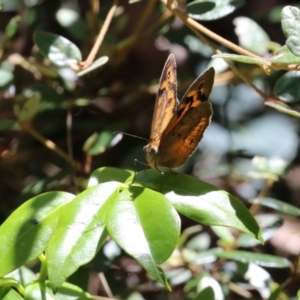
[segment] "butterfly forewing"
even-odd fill
[[[164,67],[160,80],[154,111],[149,142],[149,143],[145,148],[149,147],[153,148],[158,149],[161,139],[162,134],[169,123],[175,112],[177,108],[177,94],[176,96],[177,89],[176,66],[175,58],[172,53],[168,58]]]

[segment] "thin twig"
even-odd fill
[[[168,5],[166,0],[161,0],[167,7],[189,27],[193,27],[194,28],[205,35],[209,37],[213,40],[240,54],[259,59],[267,62],[269,61],[251,52],[246,50],[231,42],[227,40],[213,32],[208,29],[188,16],[172,4]]]
[[[118,0],[114,0],[113,4],[107,15],[107,16],[100,31],[96,41],[87,59],[83,62],[81,64],[82,69],[84,69],[90,66],[95,59],[96,56],[103,41],[105,35],[108,29],[112,19],[114,15],[118,4]]]
[[[128,55],[128,54],[135,46],[139,41],[142,35],[144,35],[145,26],[147,21],[150,17],[153,9],[156,3],[156,0],[152,0],[145,2],[146,6],[142,14],[139,19],[139,21],[135,27],[134,31],[131,35],[129,39],[119,48],[118,55],[115,55],[115,58],[113,62],[113,66],[114,68],[120,64]]]
[[[68,162],[76,169],[80,171],[84,171],[82,165],[71,158],[68,154],[58,147],[57,147],[55,143],[50,140],[46,139],[39,133],[34,129],[30,121],[26,121],[28,122],[24,122],[20,123],[21,128],[43,144],[44,146],[57,154],[63,158]]]
[[[212,32],[183,13],[183,12],[171,5],[171,6],[167,7],[188,26],[198,37],[214,50],[214,52],[218,54],[222,54],[222,51],[213,43],[206,37],[206,35],[220,43],[241,54],[256,58],[262,59],[269,62],[263,58],[252,53],[238,46],[223,38]],[[272,101],[276,99],[274,99],[256,87],[248,77],[241,73],[230,60],[224,59],[233,71],[236,74],[246,83],[252,88],[266,101]],[[160,1],[165,2],[164,0]]]

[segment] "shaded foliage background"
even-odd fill
[[[0,111],[0,160],[1,188],[0,216],[2,222],[10,212],[25,200],[44,191],[59,190],[74,192],[80,190],[89,171],[101,166],[111,166],[134,169],[134,159],[145,161],[142,149],[146,142],[125,135],[119,142],[112,133],[118,129],[148,139],[158,80],[168,53],[174,53],[178,64],[179,98],[195,78],[211,61],[212,50],[200,42],[187,27],[167,12],[159,1],[143,1],[133,4],[121,0],[98,55],[106,55],[110,58],[107,64],[75,81],[59,75],[58,70],[43,57],[33,43],[33,34],[37,29],[62,35],[77,44],[85,58],[88,54],[111,6],[111,1],[48,1],[7,1],[1,14],[0,27],[2,34],[1,53],[1,67],[12,70],[13,78],[1,86]],[[264,180],[250,178],[246,175],[253,169],[251,162],[253,157],[257,155],[268,157],[277,156],[289,162],[289,170],[270,190],[268,196],[299,206],[299,186],[298,119],[285,115],[265,106],[262,98],[230,71],[216,76],[214,89],[211,98],[214,109],[213,119],[197,152],[181,170],[214,184],[243,199],[255,198],[267,184]],[[275,43],[284,44],[285,39],[280,26],[280,10],[286,1],[270,1],[260,2],[248,1],[233,13],[221,19],[202,23],[217,34],[238,44],[233,19],[239,16],[248,16],[260,24]],[[18,127],[14,118],[13,105],[31,90],[39,90],[42,94],[42,101],[33,123],[34,128],[84,165],[86,172],[79,172],[71,167],[69,163]],[[105,271],[113,293],[126,294],[125,290],[140,281],[141,267],[125,255],[119,254],[113,265],[99,269]],[[295,218],[288,217],[266,246],[257,251],[293,256],[298,255],[300,248],[299,236],[292,233],[299,230],[299,225]],[[238,65],[243,72],[255,79],[255,84],[271,95],[276,81],[283,72],[274,72],[268,77],[255,65]],[[164,292],[143,286],[150,298],[154,292],[158,299],[181,299],[181,289],[163,297]],[[90,151],[83,151],[83,146],[89,137],[96,133],[100,135],[99,143]],[[12,18],[16,18],[16,32],[11,38],[5,33],[5,28]],[[284,281],[287,275],[281,271],[273,274],[279,282]],[[216,234],[209,230],[212,245],[217,241]],[[183,220],[183,230],[192,225],[190,220]],[[76,20],[67,22],[73,10]],[[293,103],[292,108],[299,109],[299,103]],[[291,285],[290,292],[295,293],[296,286]],[[270,53],[263,53],[266,58]]]

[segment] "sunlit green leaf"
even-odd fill
[[[146,172],[139,172],[136,176],[136,181],[146,186],[162,191],[174,206],[176,210],[187,217],[197,221],[203,224],[212,225],[233,227],[254,236],[262,242],[261,233],[255,220],[245,206],[236,198],[224,191],[220,190],[214,186],[205,182],[199,180],[193,177],[182,174],[173,174],[170,172],[165,172],[163,176],[155,170],[149,170]]]
[[[233,22],[236,27],[235,31],[239,39],[239,44],[244,48],[256,54],[260,55],[264,55],[268,50],[268,45],[270,40],[267,34],[256,22],[249,18],[245,17],[236,17]]]
[[[189,14],[190,17],[199,20],[206,20],[206,21],[219,19],[226,16],[231,13],[235,11],[240,6],[244,5],[245,1],[243,0],[233,0],[235,1],[229,0],[204,0],[202,1],[194,1],[193,4],[191,3],[189,7],[187,5],[187,10]],[[205,7],[207,10],[210,9],[207,13],[203,13],[204,8],[201,7]],[[212,4],[214,4],[214,8],[212,9],[211,10]],[[199,5],[199,13],[197,13],[198,9],[198,5]],[[211,4],[206,4],[207,1],[207,3],[213,3]],[[205,4],[199,4],[200,3],[205,3]],[[190,13],[191,8],[192,12]]]
[[[106,182],[111,181],[117,181],[122,183],[125,182],[129,177],[131,181],[132,184],[134,172],[129,170],[125,170],[117,168],[107,167],[104,167],[94,170],[90,176],[88,184],[89,187],[93,186],[97,184]]]
[[[80,288],[70,283],[65,282],[64,284],[54,291],[49,281],[36,281],[26,286],[25,291],[25,299],[28,300],[69,300],[73,299],[88,300],[92,300],[94,299],[91,295]]]
[[[44,250],[50,238],[56,227],[61,207],[74,198],[74,195],[64,192],[48,192],[35,197],[29,200],[23,204],[10,215],[8,219],[0,226],[0,258],[1,262],[0,267],[0,277],[14,270],[28,262],[38,257]]]
[[[99,58],[95,61],[87,68],[77,73],[78,76],[82,76],[100,67],[106,63],[109,59],[107,56],[103,56]]]
[[[76,271],[80,266],[85,264],[93,258],[103,243],[107,236],[107,232],[105,226],[105,219],[108,208],[117,198],[120,183],[112,181],[94,186],[81,193],[68,204],[63,211],[55,231],[50,240],[46,250],[47,266],[50,281],[53,287],[59,287],[65,280],[68,277]]]
[[[287,38],[286,44],[289,49],[294,55],[299,56],[300,56],[300,11],[297,7],[293,6],[285,6],[282,11],[282,15],[281,13],[282,19],[281,23],[282,25],[282,29],[284,33]]]
[[[270,58],[270,60],[272,63],[281,64],[287,64],[285,65],[292,64],[300,64],[300,57],[297,56],[292,53],[286,45],[277,50],[274,56]]]
[[[162,271],[158,265],[165,261],[173,252],[178,242],[180,231],[180,219],[177,213],[168,200],[161,194],[145,188],[132,186],[128,189],[123,190],[119,195],[119,199],[111,208],[106,220],[108,230],[113,239],[119,244],[121,248],[134,258],[158,281],[169,288],[168,284]]]
[[[52,63],[58,66],[64,67],[65,66],[77,65],[82,59],[81,52],[77,46],[67,39],[61,36],[51,33],[40,31],[36,31],[33,37],[35,43],[44,56],[48,58]]]

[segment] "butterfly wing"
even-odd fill
[[[149,144],[144,147],[144,151],[146,152],[146,157],[148,162],[150,166],[154,166],[151,162],[151,153],[157,153],[161,139],[162,134],[172,118],[176,110],[178,105],[177,96],[177,87],[176,64],[174,54],[170,54],[163,69],[159,84],[159,88],[157,94],[152,123],[151,131],[149,140]]]
[[[160,156],[157,156],[156,165],[172,168],[176,168],[184,164],[189,156],[194,152],[203,135],[205,130],[209,125],[212,114],[211,104],[208,102],[208,98],[212,89],[214,78],[214,68],[209,68],[198,77],[189,88],[183,97],[176,112],[173,116],[162,134],[159,150]]]

